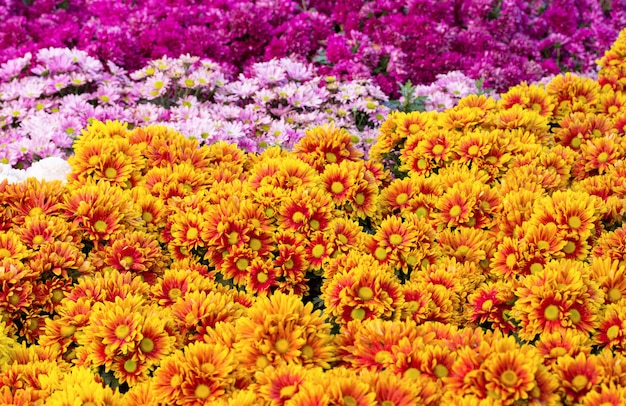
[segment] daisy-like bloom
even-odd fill
[[[375,235],[365,243],[365,248],[382,264],[386,264],[393,265],[399,263],[404,256],[408,256],[409,252],[416,247],[416,240],[417,234],[411,222],[405,222],[400,218],[396,216],[388,216],[381,221]]]
[[[362,320],[375,318],[390,319],[398,318],[399,314],[395,313],[396,307],[401,307],[403,299],[399,284],[392,273],[378,267],[373,269],[361,267],[357,267],[337,272],[330,281],[324,283],[321,297],[325,301],[327,312],[336,318],[337,322],[343,324],[353,320]]]
[[[167,325],[169,317],[169,313],[160,309],[151,308],[151,314],[159,317],[146,317],[140,331],[142,337],[139,341],[138,348],[133,355],[139,360],[144,362],[149,366],[158,365],[163,358],[168,355],[174,350],[174,346],[176,342],[176,337],[172,336],[167,329]]]
[[[603,233],[597,241],[593,249],[593,257],[600,257],[609,258],[613,260],[622,261],[626,260],[626,227],[624,224],[623,226],[612,231]]]
[[[308,188],[301,187],[292,191],[291,194],[286,196],[278,211],[278,226],[285,229],[297,231],[306,234],[325,230],[333,216],[335,208],[332,198],[326,191],[318,187]]]
[[[626,298],[622,300],[612,303],[606,305],[600,315],[598,328],[594,333],[594,340],[598,346],[616,351],[624,351],[626,344],[626,311],[622,308],[626,302]]]
[[[330,404],[330,398],[323,383],[321,379],[310,381],[305,381],[299,388],[297,393],[284,404],[287,406],[325,406]]]
[[[478,131],[465,134],[459,139],[455,149],[456,154],[459,156],[458,162],[463,163],[471,162],[474,165],[482,166],[482,164],[489,155],[491,150],[491,146],[495,144],[495,133],[486,131]]]
[[[437,115],[437,124],[445,130],[462,132],[473,129],[485,121],[486,118],[485,111],[480,108],[472,107],[465,105],[457,106],[455,108],[451,108],[444,111]]]
[[[530,220],[531,224],[546,224],[552,222],[556,224],[560,232],[564,233],[564,237],[576,236],[580,240],[586,239],[595,227],[594,223],[598,220],[597,206],[598,198],[589,194],[569,190],[565,191],[555,191],[550,197],[546,197],[542,199],[535,205],[533,214]],[[567,254],[568,247],[567,243],[563,250]]]
[[[312,374],[312,371],[320,373],[316,370],[307,369],[297,364],[285,364],[275,367],[268,367],[261,371],[256,372],[254,377],[256,381],[250,387],[266,401],[274,405],[282,405],[298,393],[302,384],[307,381],[308,376]]]
[[[60,277],[64,279],[74,279],[91,272],[90,265],[81,251],[81,247],[69,242],[56,241],[56,242],[44,245],[30,261],[30,266],[39,273],[45,277]]]
[[[142,275],[147,282],[153,283],[158,275],[162,273],[168,262],[162,251],[158,241],[154,235],[139,231],[134,231],[118,238],[111,245],[104,247],[104,264],[114,268],[122,272],[132,272]]]
[[[433,129],[429,131],[424,140],[420,141],[416,149],[417,152],[427,157],[436,164],[440,165],[451,160],[455,157],[454,151],[457,140],[457,136],[453,133],[448,131]]]
[[[20,317],[20,311],[27,311],[32,304],[35,298],[33,290],[34,281],[38,275],[33,272],[32,269],[15,260],[5,258],[0,263],[0,268],[3,272],[0,272],[0,307],[5,321],[13,317]]]
[[[136,204],[141,209],[141,218],[143,221],[146,231],[149,232],[154,233],[161,238],[160,231],[166,226],[166,213],[164,201],[155,196],[152,195],[148,189],[144,187],[136,186],[131,189],[131,195]]]
[[[42,245],[56,241],[65,241],[80,244],[80,235],[76,227],[57,216],[52,216],[42,215],[35,217],[28,216],[24,218],[24,223],[20,226],[19,233],[21,241],[31,249],[35,250],[39,249]]]
[[[363,406],[374,406],[377,404],[375,394],[369,384],[358,379],[358,375],[355,371],[343,368],[337,368],[326,372],[324,377],[325,389],[327,390],[330,400],[329,404]]]
[[[606,91],[604,88],[599,97],[598,110],[606,116],[613,118],[619,115],[621,111],[623,111],[626,106],[626,96],[622,92]]]
[[[570,112],[579,112],[588,113],[594,111],[597,103],[600,92],[600,86],[597,81],[590,78],[582,77],[569,73],[556,76],[546,87],[546,92],[555,99],[556,106],[553,113],[554,117],[558,118],[562,117]]]
[[[595,113],[582,113],[570,113],[561,118],[558,123],[560,125],[554,131],[555,140],[565,147],[568,147],[577,152],[583,144],[595,137],[600,137],[604,134],[609,132],[612,127],[610,120],[602,116],[595,115]]]
[[[49,318],[45,320],[45,326],[38,342],[41,347],[46,348],[58,349],[59,353],[66,359],[71,359],[73,350],[76,344],[76,337],[75,333],[81,328],[89,323],[89,317],[91,310],[92,300],[85,298],[80,298],[76,301],[70,300],[64,300],[55,310],[59,316],[52,319]]]
[[[280,282],[285,282],[279,284],[281,290],[288,292],[297,287],[306,281],[306,273],[308,269],[308,261],[306,257],[306,252],[302,238],[299,234],[293,234],[289,232],[283,233],[275,233],[277,252],[273,260],[274,265],[280,278]],[[303,289],[308,290],[308,288],[302,285],[299,289]]]
[[[598,174],[603,174],[621,158],[624,153],[623,147],[610,135],[605,137],[592,139],[581,145],[580,149],[582,156],[580,161],[577,161],[572,170],[576,179],[582,179],[585,177]]]
[[[125,355],[116,357],[111,364],[110,371],[112,371],[115,378],[121,383],[125,383],[131,387],[135,385],[139,382],[146,381],[149,375],[149,364],[144,360],[136,358],[134,354]]]
[[[234,389],[235,377],[233,373],[237,365],[233,352],[223,345],[218,343],[212,344],[200,342],[195,342],[186,346],[184,351],[178,351],[162,360],[160,367],[155,371],[152,386],[155,398],[161,403],[176,405],[190,405],[203,404],[217,400]]]
[[[275,265],[273,259],[264,259],[260,257],[255,257],[248,268],[249,276],[246,290],[248,293],[260,295],[261,294],[271,294],[278,285],[279,270]]]
[[[528,253],[536,253],[547,260],[564,256],[563,249],[567,243],[558,232],[557,227],[555,223],[550,222],[546,224],[531,224],[523,228],[524,233],[523,238]],[[529,271],[533,272],[538,270],[538,268],[534,268],[531,262],[528,266]]]
[[[494,246],[494,239],[489,237],[488,232],[484,230],[464,227],[461,227],[454,230],[444,229],[438,236],[438,242],[441,246],[442,252],[450,257],[455,258],[458,262],[463,263],[473,262],[477,265],[493,256]]]
[[[527,110],[517,104],[508,109],[492,112],[490,120],[492,125],[497,129],[527,132],[533,136],[537,140],[536,143],[547,145],[553,137],[549,131],[548,119],[537,112],[533,110]]]
[[[600,382],[602,371],[597,363],[596,356],[581,353],[574,357],[566,355],[559,358],[553,366],[553,370],[560,382],[560,391],[565,401],[572,404],[577,403]]]
[[[67,188],[59,181],[50,181],[40,180],[34,177],[29,177],[23,183],[6,184],[3,194],[3,200],[9,205],[11,212],[11,220],[13,224],[23,224],[25,216],[30,216],[35,217],[43,214],[50,215],[58,215],[62,210],[62,205],[67,193]]]
[[[195,290],[202,290],[208,292],[218,290],[215,282],[193,268],[189,262],[183,262],[181,263],[175,262],[172,267],[164,272],[150,288],[150,296],[162,307],[169,307],[176,302],[177,299],[183,297],[187,292]]]
[[[515,105],[519,105],[527,109],[535,111],[543,116],[550,117],[555,107],[555,101],[554,96],[550,95],[544,88],[533,84],[528,85],[525,81],[520,84],[509,88],[506,93],[502,94],[501,98],[498,102],[498,106],[504,109],[508,109]]]
[[[514,332],[516,328],[509,316],[512,306],[511,302],[514,300],[513,285],[509,280],[494,282],[488,282],[478,287],[476,291],[468,295],[468,306],[470,313],[470,318],[475,324],[487,326],[493,329],[498,329],[507,334]]]
[[[241,368],[246,371],[261,371],[268,365],[276,366],[287,363],[294,363],[301,364],[309,368],[319,366],[323,368],[329,368],[329,364],[334,358],[334,347],[330,333],[330,326],[320,312],[314,311],[311,302],[305,305],[298,296],[277,292],[268,297],[260,296],[248,310],[246,316],[238,318],[235,322],[237,339],[233,346],[241,363]]]
[[[512,317],[519,321],[519,337],[527,341],[533,341],[536,335],[545,332],[555,332],[569,328],[584,332],[591,333],[597,328],[597,315],[599,308],[602,303],[603,297],[596,282],[591,279],[591,270],[581,262],[565,259],[549,261],[542,270],[525,278],[515,292],[517,299],[511,312]]]
[[[354,250],[360,249],[363,238],[363,230],[355,221],[340,217],[338,218],[333,218],[330,222],[327,229],[324,233],[330,242],[333,253],[334,251],[333,258],[341,254],[346,254]]]
[[[17,261],[22,261],[27,260],[35,253],[22,242],[19,235],[14,230],[9,230],[0,234],[0,259],[11,259]]]
[[[171,252],[181,253],[181,259],[190,255],[192,250],[204,247],[206,239],[200,235],[204,231],[205,225],[205,221],[203,215],[197,211],[181,212],[176,211],[168,220],[170,234],[172,239],[168,243],[168,247]]]
[[[398,135],[404,138],[408,138],[412,135],[425,130],[435,125],[436,121],[434,120],[435,116],[431,113],[415,111],[406,113],[402,112],[397,112],[391,113],[396,115],[396,127],[394,130]]]
[[[321,275],[324,272],[323,267],[329,260],[333,252],[333,247],[331,241],[327,240],[327,234],[320,232],[311,235],[309,239],[305,242],[307,247],[305,248],[309,264],[309,268],[314,272]]]
[[[421,324],[427,320],[431,312],[430,308],[429,308],[432,303],[430,293],[426,292],[422,289],[423,283],[420,283],[412,281],[407,281],[405,284],[401,285],[401,289],[404,296],[404,302],[401,311],[400,319],[403,320],[411,319],[418,324]]]
[[[119,392],[112,390],[109,386],[104,386],[98,376],[92,371],[83,367],[72,367],[71,370],[60,376],[56,376],[53,374],[43,374],[41,380],[47,381],[58,380],[50,383],[56,389],[45,400],[44,405],[55,405],[87,404],[91,403],[96,404],[123,405],[122,396]]]
[[[472,189],[467,187],[462,184],[457,183],[451,188],[447,190],[439,199],[436,205],[437,212],[433,215],[437,222],[443,226],[452,227],[456,227],[467,224],[473,216],[473,210],[476,200],[473,193],[469,193]]]
[[[355,179],[353,174],[349,170],[349,166],[344,164],[351,161],[344,161],[340,164],[329,164],[324,167],[324,171],[320,174],[319,181],[323,190],[330,194],[336,206],[339,207],[347,203],[354,193]]]
[[[388,115],[385,121],[381,125],[378,132],[378,136],[376,142],[371,146],[369,154],[370,159],[374,160],[381,161],[383,157],[394,151],[401,149],[406,137],[397,130],[400,123],[407,118],[407,113],[396,111],[392,111]],[[418,129],[414,127],[417,132]]]
[[[584,397],[581,398],[580,404],[591,406],[620,406],[626,398],[626,388],[613,384],[607,385],[603,383],[600,387],[587,393]]]
[[[569,329],[551,333],[545,333],[541,334],[535,344],[535,346],[543,359],[543,363],[547,366],[551,366],[562,356],[567,355],[574,357],[581,353],[589,354],[593,343],[588,334]]]
[[[190,291],[172,305],[171,312],[178,329],[185,339],[185,343],[196,341],[201,341],[203,336],[209,328],[214,328],[218,322],[232,322],[245,315],[245,308],[237,303],[233,303],[233,296],[228,294],[217,292]]]
[[[379,203],[381,215],[395,214],[407,209],[412,208],[412,200],[418,195],[420,191],[416,184],[416,177],[406,177],[402,179],[395,179],[385,188],[380,191]]]
[[[249,282],[250,274],[249,270],[251,263],[260,256],[254,251],[249,248],[233,246],[223,255],[223,260],[219,269],[225,280],[231,280],[236,285],[242,287],[246,286]]]
[[[394,347],[404,339],[411,343],[422,339],[415,323],[411,320],[401,321],[395,321],[376,319],[371,319],[362,321],[354,320],[342,326],[341,332],[336,339],[339,365],[348,367],[357,370],[373,370],[380,371],[396,363],[397,359],[394,355]]]
[[[294,150],[296,156],[313,167],[321,174],[325,165],[335,163],[339,164],[344,160],[350,160],[355,161],[363,155],[353,145],[351,135],[344,129],[338,128],[333,124],[320,126],[305,131],[305,136],[295,145]]]
[[[359,377],[367,382],[374,391],[376,395],[375,399],[378,404],[383,405],[409,406],[417,404],[421,402],[425,405],[430,399],[423,395],[425,391],[423,387],[417,387],[407,380],[402,379],[402,377],[388,370],[375,372],[363,371]]]
[[[522,351],[529,346],[515,350],[506,352],[498,352],[486,359],[483,365],[485,372],[485,377],[486,383],[485,388],[491,396],[506,404],[512,403],[518,400],[527,399],[530,393],[536,386],[535,379],[535,374],[538,366],[541,362],[540,358],[536,352],[531,350]]]

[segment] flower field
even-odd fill
[[[523,16],[537,26],[523,38],[548,38],[540,29],[569,38],[558,57],[546,50],[543,61],[520,51],[496,62],[485,56],[481,81],[469,67],[478,50],[460,64],[437,65],[426,57],[420,69],[439,75],[419,78],[415,64],[418,50],[399,40],[392,44],[381,27],[392,21],[407,38],[426,2],[409,2],[402,13],[393,12],[396,2],[347,2],[352,8],[321,1],[297,7],[292,2],[213,2],[214,6],[165,2],[162,15],[137,13],[124,0],[108,11],[106,1],[21,1],[0,7],[0,16],[10,17],[0,31],[0,157],[5,177],[0,186],[0,405],[334,405],[357,406],[452,405],[626,405],[626,30],[597,57],[597,69],[590,62],[604,40],[626,17],[618,2],[599,3],[568,14],[570,19],[596,17],[569,32],[556,16],[567,1],[549,3],[539,14],[533,2],[498,2],[460,6],[469,16],[490,14],[447,42],[449,46],[496,25],[502,30],[488,44],[514,28]],[[173,56],[175,40],[198,36],[227,17],[231,20],[209,43],[182,42],[186,54]],[[407,71],[377,75],[372,56],[387,52]],[[172,28],[149,47],[147,25],[162,18]],[[340,66],[344,57],[365,63],[362,76]],[[340,42],[365,44],[349,57],[335,50]],[[420,16],[425,24],[450,5],[435,1],[440,6]],[[509,76],[489,76],[506,64],[522,70]],[[307,32],[326,49],[292,38]],[[260,14],[267,11],[264,19],[236,28],[250,14]],[[395,94],[385,81],[407,80]],[[542,67],[531,76],[519,59]],[[183,15],[195,10],[197,19],[182,27]],[[29,39],[19,24],[40,27]],[[576,53],[584,72],[572,73]],[[465,25],[443,19],[448,28]],[[132,18],[116,20],[125,9]]]

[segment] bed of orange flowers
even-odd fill
[[[545,87],[522,84],[510,89],[499,101],[472,95],[444,113],[392,113],[380,129],[380,137],[366,162],[352,146],[350,134],[331,125],[310,130],[292,153],[273,147],[260,154],[247,154],[224,142],[205,147],[161,126],[129,129],[119,122],[93,123],[75,143],[68,183],[29,180],[22,184],[0,184],[0,316],[0,404],[87,405],[347,405],[621,405],[626,397],[626,166],[626,30],[600,63],[602,69],[598,81],[568,74],[556,77]]]

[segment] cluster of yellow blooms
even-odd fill
[[[129,129],[119,122],[93,123],[76,142],[67,184],[30,179],[22,184],[0,184],[0,405],[204,405],[541,405],[620,405],[626,400],[626,166],[626,29],[601,61],[598,81],[567,74],[555,78],[545,87],[523,84],[510,89],[499,101],[472,95],[444,113],[390,113],[368,161],[362,159],[346,131],[328,125],[310,130],[291,153],[274,147],[259,154],[247,154],[225,142],[202,146],[163,126]]]

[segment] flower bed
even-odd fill
[[[283,404],[287,405],[464,404],[619,404],[626,396],[623,366],[626,341],[626,253],[624,139],[626,127],[623,90],[626,85],[626,30],[602,60],[598,81],[569,74],[557,76],[546,87],[524,84],[509,89],[499,101],[472,94],[444,112],[390,112],[367,161],[353,145],[350,133],[331,124],[310,129],[291,152],[275,147],[251,154],[223,141],[204,145],[165,126],[129,127],[117,121],[94,121],[75,142],[68,182],[29,180],[20,184],[0,183],[1,267],[0,399],[6,404]]]
[[[76,47],[103,61],[110,60],[129,70],[139,69],[151,60],[166,56],[177,58],[182,52],[218,61],[230,73],[238,72],[258,62],[294,55],[317,64],[323,72],[344,79],[373,79],[388,95],[397,92],[397,82],[430,83],[439,75],[458,69],[474,79],[485,78],[487,86],[501,91],[523,80],[534,80],[566,70],[586,71],[595,67],[595,60],[610,46],[626,23],[626,7],[622,1],[570,0],[546,1],[440,1],[430,0],[398,1],[356,1],[331,2],[326,0],[297,1],[166,1],[144,0],[111,2],[103,0],[14,0],[0,5],[0,63],[47,47]]]

